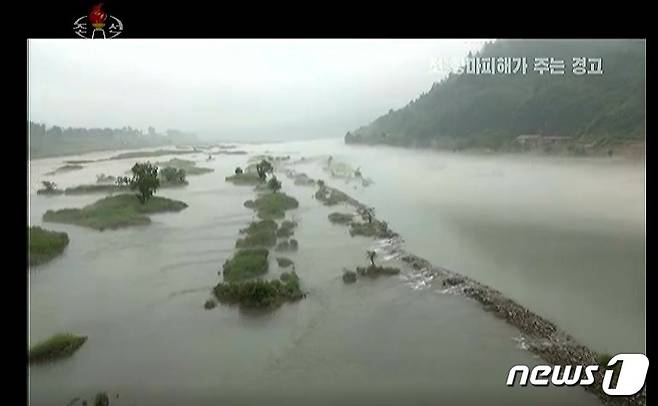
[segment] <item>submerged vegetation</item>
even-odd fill
[[[278,230],[276,232],[276,236],[282,238],[287,238],[293,235],[294,233],[294,229],[297,225],[297,223],[293,221],[288,220],[284,220],[280,225]]]
[[[353,271],[347,269],[343,271],[342,279],[344,283],[348,284],[353,283],[357,281],[357,273]]]
[[[33,346],[29,350],[29,356],[28,354],[29,363],[37,363],[50,361],[59,359],[69,357],[76,351],[86,342],[87,338],[86,336],[77,336],[70,334],[57,334]]]
[[[286,268],[292,266],[293,266],[294,269],[294,262],[288,258],[282,257],[277,257],[276,259],[279,267]]]
[[[351,223],[354,217],[354,214],[333,212],[328,215],[328,218],[331,223],[340,224],[347,224]]]
[[[84,166],[77,164],[68,164],[63,166],[62,166],[50,172],[48,172],[44,175],[52,175],[64,172],[67,172],[75,170],[79,170],[84,168]]]
[[[276,246],[275,251],[297,251],[298,249],[298,241],[295,239],[290,239],[288,240],[284,240],[282,241]]]
[[[225,262],[223,266],[223,277],[225,281],[233,282],[255,277],[267,273],[269,266],[268,258],[269,252],[266,248],[243,249],[235,253],[233,257]]]
[[[241,230],[246,236],[237,240],[235,244],[236,248],[246,248],[267,247],[271,247],[275,245],[277,240],[276,232],[277,228],[277,224],[272,220],[262,220],[257,222],[253,222],[245,229]]]
[[[300,287],[299,278],[295,272],[283,272],[279,279],[271,280],[260,279],[269,271],[268,249],[276,244],[278,237],[286,238],[291,236],[297,223],[290,220],[283,220],[279,226],[275,220],[284,218],[286,210],[297,208],[299,204],[297,200],[279,191],[283,185],[274,176],[266,183],[267,175],[273,172],[274,168],[269,162],[263,159],[258,164],[248,166],[246,170],[236,167],[234,175],[226,177],[226,181],[241,185],[256,185],[255,190],[260,191],[256,199],[245,201],[244,206],[255,210],[259,219],[240,231],[244,236],[236,241],[237,252],[224,263],[222,273],[224,281],[217,284],[213,290],[213,295],[220,303],[237,304],[242,308],[265,309],[276,309],[285,302],[297,301],[305,297]],[[282,268],[294,267],[293,261],[283,257],[276,257],[277,265]],[[276,249],[283,247],[287,250],[291,249],[291,242],[296,250],[298,245],[295,239],[281,241]],[[214,299],[206,302],[206,308],[214,307]]]
[[[245,207],[247,207],[256,210],[259,218],[264,219],[282,219],[285,215],[285,211],[297,208],[299,205],[298,201],[294,198],[289,196],[284,193],[266,193],[261,195],[255,200],[249,200],[244,203]]]
[[[374,278],[383,275],[395,275],[400,273],[400,269],[393,267],[388,267],[373,265],[372,264],[367,267],[357,267],[356,273],[362,276],[366,276]]]
[[[352,222],[350,226],[349,232],[351,236],[364,236],[369,237],[376,236],[378,232],[378,228],[376,223],[360,223]]]
[[[219,302],[230,304],[238,304],[242,307],[248,308],[273,309],[278,307],[288,301],[297,301],[303,298],[304,294],[301,290],[298,276],[294,272],[290,273],[283,273],[279,279],[269,281],[258,279],[239,282],[229,282],[219,283],[212,291]]]
[[[235,174],[231,176],[226,177],[225,180],[236,185],[255,185],[260,184],[261,180],[257,174],[253,173],[244,172],[239,168],[237,168]],[[240,169],[239,173],[237,169]]]
[[[61,254],[69,243],[69,238],[67,233],[63,232],[58,232],[46,230],[40,227],[29,227],[29,264],[30,266],[42,264],[51,260]]]
[[[164,169],[171,168],[184,171],[185,174],[189,176],[205,174],[206,173],[214,172],[214,169],[211,168],[199,167],[196,166],[196,162],[190,160],[186,160],[175,158],[173,158],[168,161],[162,162],[156,162],[156,166],[157,165]]]
[[[146,158],[162,156],[167,155],[177,155],[195,153],[198,151],[192,150],[174,150],[160,149],[153,151],[138,151],[122,153],[108,158],[109,160],[113,160],[133,158]]]
[[[120,194],[103,198],[92,204],[79,209],[48,210],[43,216],[43,221],[80,225],[98,230],[115,229],[129,226],[149,224],[151,219],[146,214],[166,212],[177,212],[186,208],[187,204],[181,201],[173,200],[162,197],[153,197],[145,203],[141,203],[139,199],[133,194]]]

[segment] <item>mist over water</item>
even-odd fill
[[[50,365],[29,367],[31,405],[65,404],[77,395],[89,398],[100,389],[121,395],[113,404],[233,404],[238,401],[283,404],[363,404],[368,401],[380,404],[598,404],[597,399],[580,388],[508,388],[504,384],[510,366],[521,363],[538,364],[542,361],[518,346],[518,331],[465,297],[442,294],[440,288],[413,289],[407,275],[343,285],[341,268],[365,264],[364,252],[378,245],[374,240],[348,236],[346,228],[329,224],[326,215],[341,208],[326,208],[312,198],[314,189],[297,186],[283,176],[284,191],[298,199],[301,207],[287,214],[300,223],[295,232],[301,250],[291,255],[308,297],[267,315],[254,316],[223,305],[209,311],[202,309],[224,261],[232,254],[238,234],[255,216],[241,204],[255,195],[251,187],[237,187],[223,181],[237,165],[244,167],[249,156],[219,156],[205,163],[206,154],[182,156],[216,172],[188,178],[190,185],[182,189],[161,189],[157,194],[185,201],[190,206],[180,213],[155,215],[148,226],[100,232],[70,225],[46,223],[45,228],[68,232],[71,242],[61,257],[30,271],[30,343],[64,330],[90,337],[73,357]],[[645,180],[644,165],[618,159],[555,159],[520,156],[479,156],[377,147],[346,147],[340,139],[238,146],[253,155],[265,153],[309,158],[307,163],[296,165],[296,170],[321,179],[376,208],[376,214],[404,237],[407,250],[493,287],[556,324],[593,350],[609,352],[645,352]],[[97,200],[100,195],[46,197],[34,194],[41,180],[67,157],[31,161],[30,224],[39,225],[45,210],[86,205]],[[83,170],[52,176],[61,188],[95,181],[96,173],[123,174],[135,160],[88,163]],[[331,178],[317,163],[328,156],[360,170],[375,183],[366,188]],[[109,152],[83,156],[107,157]],[[269,274],[281,272],[274,264]]]

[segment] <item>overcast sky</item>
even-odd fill
[[[145,129],[151,124],[161,131],[172,128],[195,132],[202,137],[226,140],[280,140],[342,136],[349,130],[367,124],[391,108],[398,109],[429,89],[433,82],[441,80],[446,74],[446,63],[457,63],[471,50],[479,49],[485,40],[345,40],[145,40],[129,39],[95,40],[69,39],[63,40],[29,40],[29,90],[30,120],[50,125],[89,127],[117,127],[130,126]]]

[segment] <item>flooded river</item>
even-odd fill
[[[69,332],[90,337],[73,357],[55,363],[30,367],[30,396],[32,405],[65,405],[77,396],[89,400],[97,391],[107,390],[113,405],[224,404],[405,404],[596,405],[599,400],[580,388],[506,387],[505,382],[510,366],[521,363],[538,364],[541,360],[518,346],[519,331],[485,311],[470,298],[441,293],[440,287],[417,288],[406,274],[344,286],[341,269],[366,264],[365,252],[379,243],[369,238],[350,237],[345,227],[330,224],[326,215],[335,210],[313,199],[314,188],[296,186],[282,175],[283,191],[299,199],[300,207],[287,213],[300,224],[294,234],[301,248],[290,255],[308,298],[265,315],[246,314],[235,307],[221,305],[211,310],[202,309],[224,261],[232,254],[240,230],[256,217],[242,202],[255,197],[252,188],[223,181],[238,166],[245,166],[249,155],[218,155],[208,163],[202,153],[179,156],[216,171],[188,178],[189,186],[179,189],[160,189],[158,195],[185,201],[190,207],[179,213],[154,215],[150,225],[100,232],[72,225],[44,223],[44,227],[69,233],[70,243],[63,255],[30,271],[30,340],[32,344],[57,332]],[[469,276],[495,288],[551,321],[594,350],[614,353],[644,351],[644,303],[645,291],[644,166],[619,160],[600,160],[458,155],[387,148],[345,146],[340,139],[305,142],[238,146],[252,155],[267,153],[308,159],[294,168],[327,183],[376,208],[376,214],[404,237],[406,249],[438,265]],[[123,175],[136,159],[94,162],[77,171],[44,176],[68,159],[96,159],[116,154],[109,152],[31,161],[30,225],[40,225],[45,210],[81,206],[97,201],[102,195],[44,196],[35,193],[41,180],[52,179],[61,187],[95,182],[97,173]],[[330,177],[319,165],[329,157],[359,170],[374,182],[369,188]]]

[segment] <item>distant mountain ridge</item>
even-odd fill
[[[645,97],[645,42],[641,40],[500,40],[487,44],[474,57],[527,57],[527,74],[452,74],[404,107],[397,110],[391,110],[371,123],[346,134],[345,143],[382,144],[415,147],[431,147],[455,149],[476,148],[504,149],[513,146],[517,137],[526,134],[571,137],[576,142],[601,147],[644,139],[646,130]],[[601,58],[603,75],[575,75],[572,71],[572,58]],[[535,57],[553,57],[564,62],[564,75],[540,74],[534,70]]]

